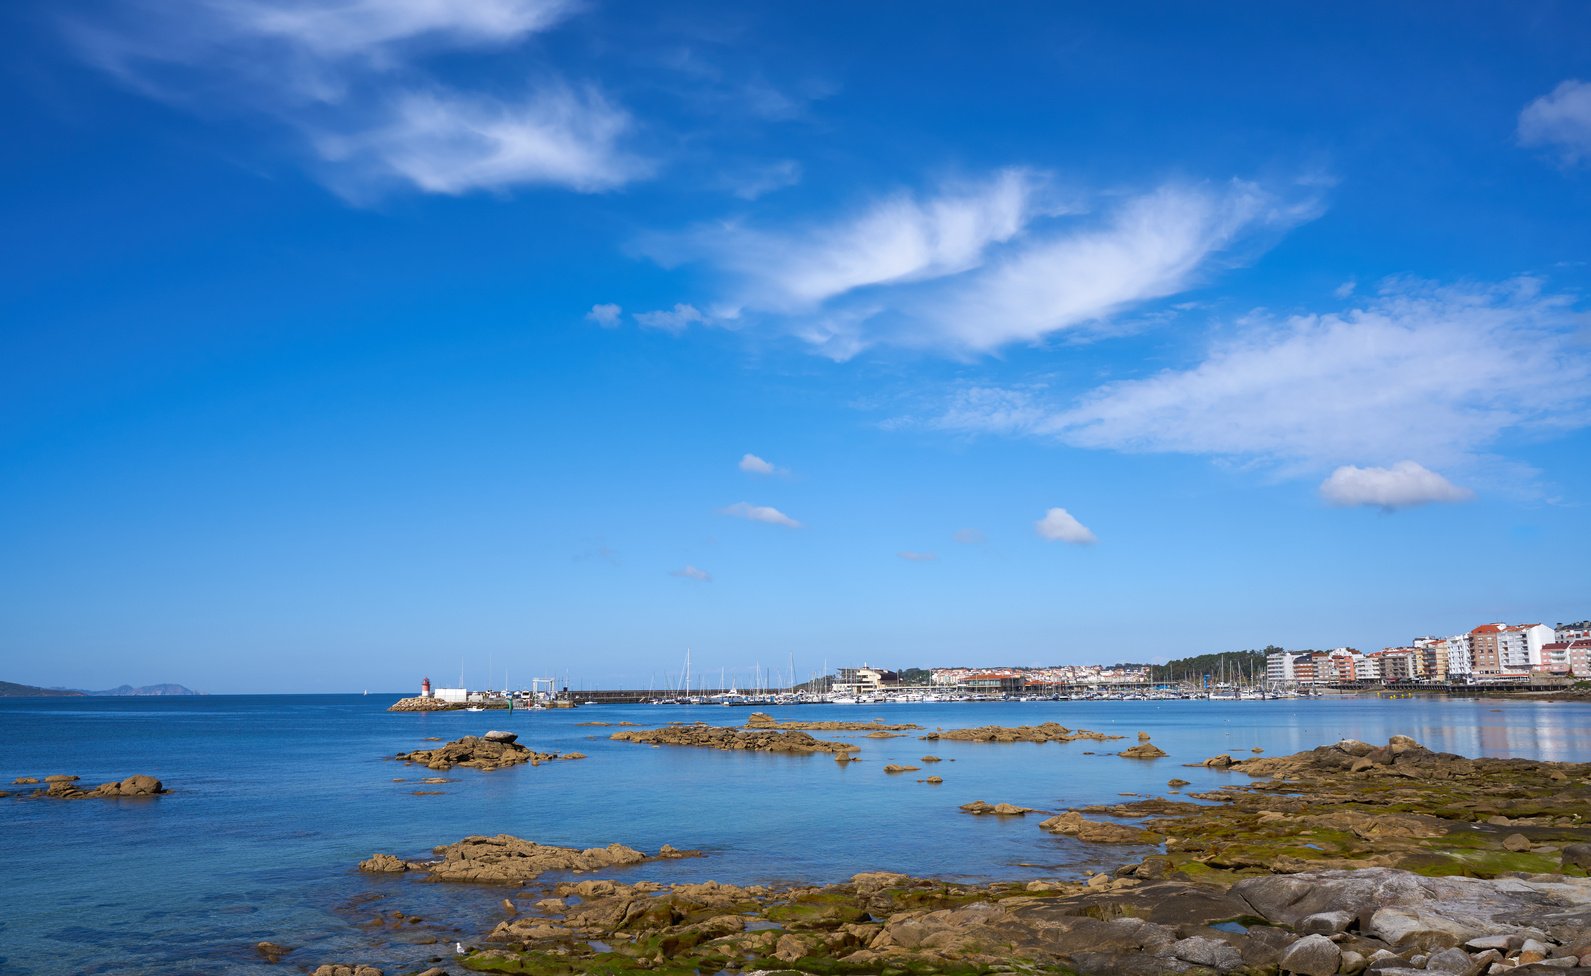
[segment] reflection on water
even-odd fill
[[[175,792],[155,802],[0,800],[10,858],[4,908],[6,973],[275,973],[251,949],[261,939],[306,947],[283,965],[366,958],[393,966],[423,962],[431,947],[394,957],[387,929],[369,927],[370,915],[395,907],[466,939],[499,916],[500,891],[359,875],[352,866],[377,850],[415,857],[469,833],[512,833],[548,843],[588,846],[619,841],[653,851],[664,843],[704,849],[708,858],[643,865],[624,874],[628,880],[827,883],[867,869],[980,880],[1107,870],[1127,855],[1044,833],[1028,818],[971,817],[956,808],[976,799],[1050,809],[1116,801],[1121,793],[1165,794],[1170,777],[1191,780],[1190,793],[1243,779],[1239,774],[1182,766],[1218,753],[1280,755],[1351,737],[1377,742],[1405,733],[1434,748],[1463,754],[1591,761],[1591,705],[1526,701],[1334,699],[1256,702],[1116,702],[814,706],[774,710],[786,718],[913,721],[929,729],[1051,721],[1123,736],[1123,741],[1004,745],[831,735],[861,745],[861,762],[841,765],[823,756],[757,755],[616,743],[590,721],[745,723],[746,709],[614,707],[503,715],[385,713],[395,695],[0,701],[0,784],[22,775],[75,772],[92,784],[140,771],[160,776]],[[431,737],[453,738],[505,724],[538,750],[586,752],[588,760],[484,773],[459,769],[436,797],[412,795],[422,771],[386,759]],[[929,788],[917,774],[885,776],[884,763],[916,764],[929,750],[946,760],[932,768],[945,784]],[[1115,756],[1146,731],[1170,757],[1146,762]]]

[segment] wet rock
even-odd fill
[[[1283,951],[1278,961],[1281,972],[1297,974],[1301,976],[1336,976],[1341,959],[1341,949],[1326,936],[1316,934],[1306,936],[1293,943]]]
[[[1187,785],[1191,785],[1189,781],[1178,778],[1173,778],[1167,781],[1167,786],[1173,789],[1178,789]]]
[[[255,950],[266,962],[274,964],[280,961],[282,957],[292,952],[291,948],[268,941],[260,941],[255,946]]]
[[[367,965],[327,964],[317,967],[310,976],[385,976],[381,970]]]
[[[924,781],[931,785],[938,785],[943,783],[942,777],[936,776],[930,776]]]
[[[1221,754],[1204,760],[1200,765],[1211,768],[1222,769],[1229,768],[1235,763],[1229,754]]]
[[[65,782],[69,783],[78,781],[80,777],[73,775],[55,774],[57,775],[49,775],[44,777],[44,782],[48,783]]]
[[[962,805],[958,808],[964,812],[978,815],[1019,816],[1038,811],[1036,809],[1013,805],[1008,803],[990,804],[982,800],[978,800]]]
[[[1169,755],[1163,750],[1149,742],[1143,742],[1138,745],[1130,747],[1118,753],[1120,757],[1139,759],[1151,759],[1163,757]]]
[[[895,764],[891,763],[884,766],[882,771],[888,774],[895,774],[909,772],[920,771],[920,767]]]
[[[13,779],[13,785],[36,785],[41,781],[36,777],[22,776]]]
[[[932,755],[926,755],[921,757],[920,761],[926,763],[936,763],[942,761],[939,757]]]

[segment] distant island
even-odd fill
[[[44,688],[9,682],[0,681],[0,697],[110,697],[133,696],[189,696],[201,694],[179,684],[167,683],[136,687],[125,684],[113,689],[94,691],[58,688]]]

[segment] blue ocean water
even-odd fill
[[[973,880],[1057,876],[1113,867],[1133,854],[1043,833],[1032,818],[970,817],[956,809],[975,798],[1051,809],[1112,800],[1125,793],[1165,794],[1170,777],[1190,779],[1193,791],[1231,781],[1237,774],[1181,766],[1220,752],[1286,754],[1350,736],[1376,742],[1405,733],[1436,749],[1467,754],[1591,761],[1591,704],[1522,701],[1333,699],[1280,701],[1064,702],[809,706],[769,710],[782,718],[911,721],[930,729],[1053,722],[1127,736],[1123,743],[991,744],[831,736],[860,744],[863,762],[841,765],[824,756],[746,754],[612,742],[599,722],[744,724],[747,708],[613,706],[517,713],[387,713],[396,695],[0,700],[0,790],[18,776],[74,773],[90,785],[136,773],[156,775],[173,791],[160,799],[69,802],[0,798],[0,824],[8,858],[0,896],[0,972],[125,974],[278,973],[330,961],[367,961],[397,972],[418,970],[456,938],[469,942],[498,918],[504,891],[358,874],[356,862],[379,850],[413,858],[470,833],[511,833],[548,844],[700,847],[707,858],[646,865],[623,872],[624,879],[833,882],[865,869]],[[511,728],[537,750],[587,753],[587,760],[489,772],[457,769],[443,786],[418,784],[430,771],[395,763],[392,754],[495,727]],[[1171,756],[1140,762],[1114,756],[1142,730]],[[297,949],[282,965],[267,965],[252,950],[263,939]],[[884,775],[886,762],[914,763],[930,751],[946,760],[919,773]],[[426,921],[372,926],[374,916],[396,910]]]

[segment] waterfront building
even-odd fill
[[[1482,679],[1524,676],[1542,666],[1542,648],[1555,639],[1554,629],[1543,624],[1511,625],[1500,623],[1488,623],[1475,628],[1470,632],[1475,675]]]
[[[1266,679],[1271,684],[1289,684],[1298,682],[1297,663],[1300,659],[1307,659],[1310,655],[1302,652],[1298,653],[1282,651],[1266,654]]]
[[[1541,669],[1559,674],[1568,674],[1578,678],[1591,678],[1591,635],[1549,642],[1543,646]]]
[[[853,696],[871,695],[881,693],[887,688],[893,688],[901,683],[897,672],[870,667],[864,664],[861,668],[840,668],[831,689],[834,694]]]

